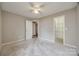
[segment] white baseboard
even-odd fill
[[[17,43],[24,40],[23,38],[22,40],[12,41],[13,42],[2,43],[1,46],[8,45],[12,44]]]
[[[74,45],[68,44],[63,44],[66,46],[67,46],[74,48],[78,48]]]
[[[40,40],[50,42],[56,43],[54,41],[42,38],[39,37]],[[64,43],[65,46],[68,46],[74,48],[78,48],[74,45]]]
[[[55,42],[52,40],[50,40],[42,38],[37,38],[43,41],[45,41],[53,43]]]

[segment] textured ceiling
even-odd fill
[[[29,2],[4,2],[2,3],[1,4],[2,10],[6,11],[20,15],[27,17],[30,19],[38,18],[50,15],[58,12],[66,10],[72,8],[73,8],[78,4],[75,2],[39,2],[35,4],[43,4],[44,6],[43,8],[42,6],[41,13],[39,14],[35,14],[30,11],[30,6]]]

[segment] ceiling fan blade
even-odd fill
[[[46,5],[43,4],[39,6],[41,7],[40,8],[44,7]]]
[[[31,7],[34,7],[34,4],[31,2],[29,3]]]
[[[46,5],[42,4],[39,4],[31,2],[29,3],[31,6],[32,7],[37,7],[35,6],[40,7],[44,7]]]

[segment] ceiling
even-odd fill
[[[30,19],[33,19],[42,17],[50,15],[58,12],[66,10],[72,8],[73,8],[78,4],[75,2],[35,2],[38,4],[43,4],[44,6],[43,8],[42,6],[41,13],[39,14],[35,14],[30,11],[30,6],[31,6],[29,2],[2,2],[1,4],[2,10],[6,11],[20,15],[24,16]]]

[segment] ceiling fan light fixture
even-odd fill
[[[40,13],[39,10],[33,10],[33,13],[38,14]]]
[[[42,8],[44,5],[42,5],[34,3],[30,3],[31,7],[30,8],[33,13],[38,14],[40,13]]]
[[[36,5],[33,7],[38,8],[40,7],[40,5]]]

